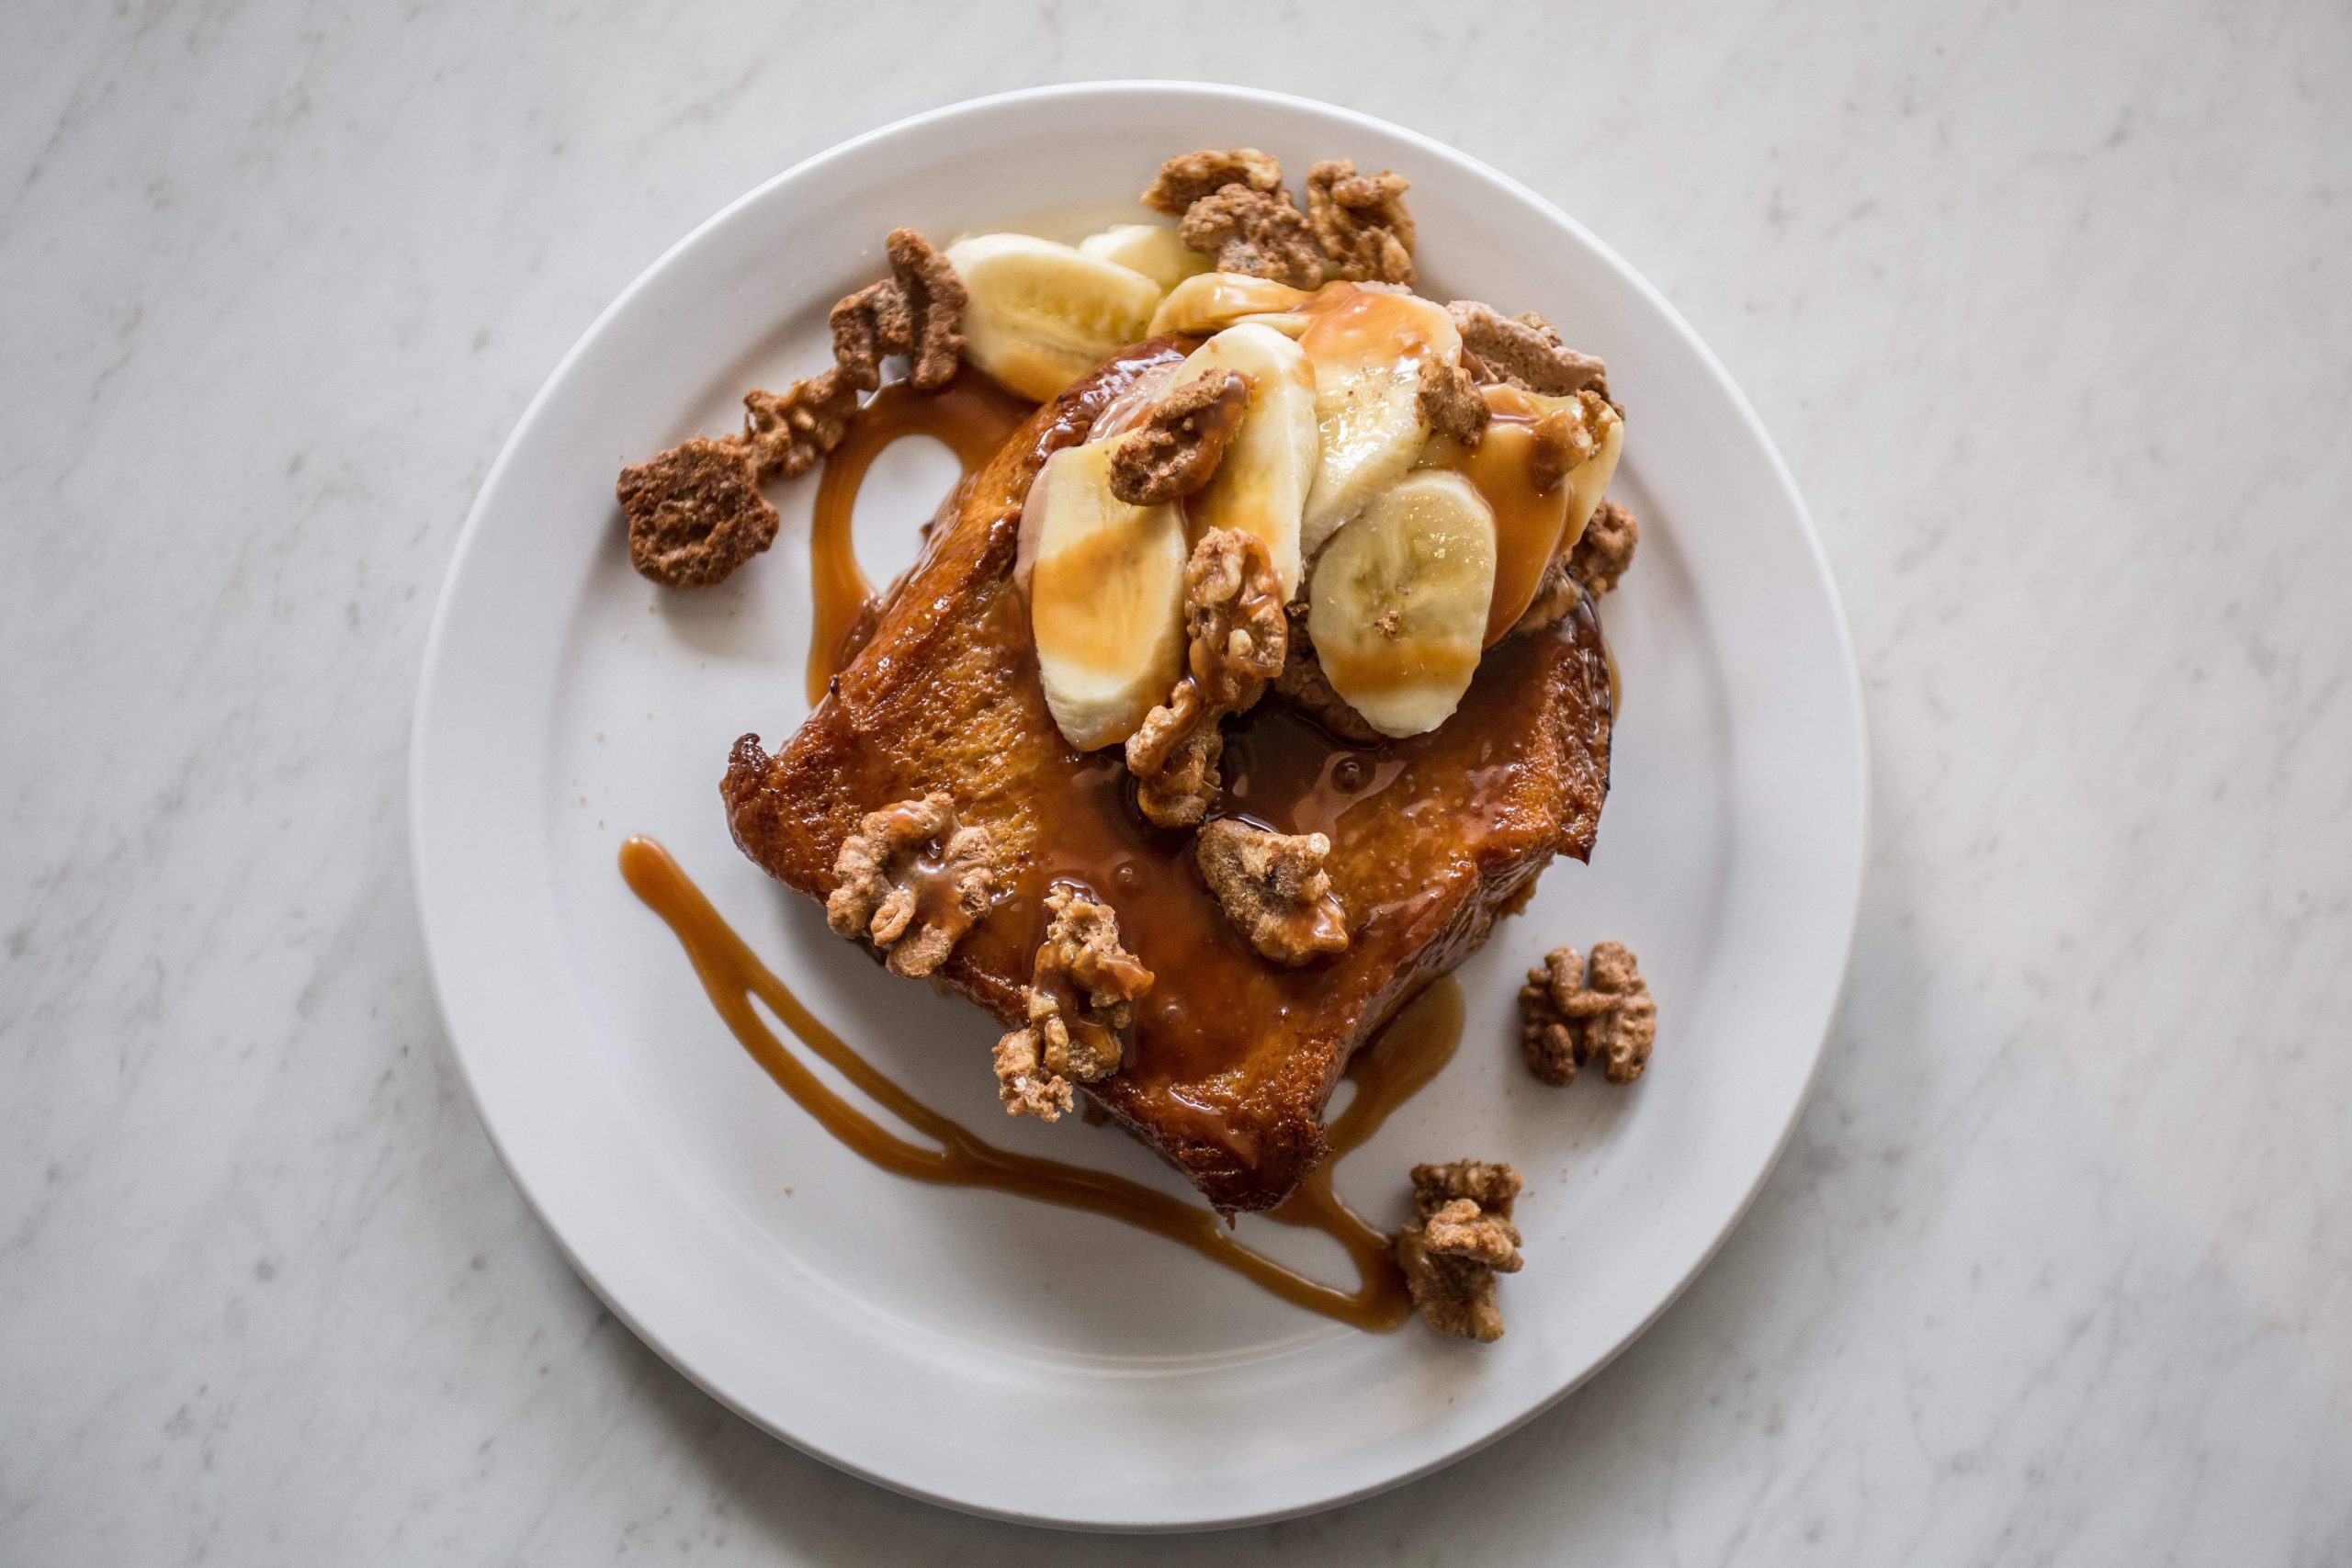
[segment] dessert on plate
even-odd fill
[[[1120,224],[1070,244],[1021,233],[977,233],[938,248],[911,228],[888,235],[888,275],[832,310],[833,365],[777,392],[752,391],[742,433],[692,440],[620,475],[633,564],[681,589],[717,582],[775,541],[779,521],[760,485],[824,463],[841,509],[873,449],[928,419],[955,423],[967,467],[905,577],[820,630],[815,711],[773,750],[747,733],[727,760],[720,789],[735,842],[896,975],[946,986],[994,1017],[1002,1032],[986,1065],[1011,1115],[1109,1117],[1173,1163],[1219,1213],[1330,1211],[1325,1109],[1351,1063],[1414,996],[1477,949],[1556,855],[1589,856],[1608,795],[1613,674],[1596,607],[1631,562],[1639,527],[1606,493],[1625,434],[1602,362],[1570,347],[1544,317],[1419,295],[1404,178],[1318,162],[1297,201],[1271,156],[1244,148],[1170,158],[1140,198],[1160,220]],[[1498,1336],[1495,1277],[1521,1266],[1511,1167],[1464,1160],[1414,1169],[1414,1217],[1376,1249],[1431,1325],[1468,1338]],[[1521,997],[1529,1067],[1556,1084],[1596,1057],[1611,1083],[1638,1077],[1657,1018],[1630,952],[1553,952]]]

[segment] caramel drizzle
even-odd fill
[[[903,437],[928,434],[954,451],[968,479],[1027,419],[1035,407],[967,368],[940,392],[919,392],[906,380],[886,384],[852,419],[843,438],[826,458],[814,502],[810,548],[814,619],[807,669],[807,697],[812,707],[847,659],[850,639],[876,606],[876,592],[855,558],[853,525],[857,493],[871,465],[886,448]]]
[[[1354,1100],[1328,1130],[1329,1156],[1293,1196],[1267,1216],[1282,1224],[1323,1231],[1348,1251],[1359,1276],[1358,1288],[1349,1292],[1311,1279],[1238,1242],[1213,1211],[1109,1173],[1002,1150],[921,1102],[820,1022],[733,931],[663,847],[647,837],[630,837],[619,852],[620,873],[637,896],[672,928],[714,1006],[748,1054],[825,1130],[869,1162],[900,1176],[938,1185],[983,1188],[1102,1215],[1184,1246],[1293,1303],[1364,1330],[1390,1331],[1409,1316],[1411,1305],[1385,1235],[1348,1206],[1332,1187],[1331,1168],[1341,1156],[1372,1136],[1394,1111],[1434,1077],[1458,1046],[1463,1014],[1459,987],[1449,976],[1425,989],[1349,1066],[1358,1085]],[[753,1002],[763,1003],[797,1039],[867,1098],[938,1146],[926,1146],[888,1132],[825,1084],[763,1021]]]

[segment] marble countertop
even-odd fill
[[[1451,1472],[1363,1505],[1271,1529],[1118,1545],[1131,1562],[2344,1562],[2352,1550],[2352,15],[2331,5],[1411,6],[398,6],[160,3],[15,7],[0,64],[0,1559],[11,1563],[681,1561],[996,1564],[1102,1561],[1104,1542],[973,1521],[867,1487],[762,1436],[673,1374],[580,1285],[499,1167],[459,1085],[427,985],[406,871],[403,765],[424,631],[462,517],[524,403],[592,316],[674,237],[758,180],[829,142],[920,108],[1023,83],[1139,73],[1227,78],[1329,97],[1447,139],[1559,200],[1667,291],[1746,386],[1807,493],[1850,615],[1867,683],[1876,795],[1871,867],[1845,1014],[1788,1156],[1721,1257],[1649,1334],[1561,1407]]]

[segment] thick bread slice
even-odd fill
[[[1080,757],[1067,748],[1046,711],[1012,569],[1023,499],[1047,454],[1083,438],[1097,412],[1146,368],[1180,352],[1160,341],[1126,351],[1039,411],[968,486],[830,694],[780,752],[771,757],[751,735],[737,742],[721,787],[736,841],[754,861],[795,889],[823,899],[838,847],[865,812],[936,789],[954,797],[961,820],[988,828],[1004,862],[1004,897],[940,972],[958,992],[1012,1026],[1044,923],[1043,897],[1055,880],[1080,880],[1117,909],[1125,942],[1154,973],[1126,1066],[1089,1092],[1131,1131],[1168,1156],[1221,1209],[1259,1210],[1279,1203],[1324,1156],[1321,1112],[1351,1054],[1420,987],[1476,950],[1555,852],[1588,856],[1606,792],[1611,704],[1606,653],[1589,602],[1553,628],[1493,649],[1461,707],[1438,731],[1406,741],[1355,747],[1331,738],[1272,695],[1228,727],[1223,813],[1332,840],[1329,874],[1348,911],[1352,944],[1337,957],[1295,971],[1266,964],[1233,933],[1190,862],[1191,835],[1150,829],[1135,811],[1117,750]]]

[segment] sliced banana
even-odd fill
[[[1249,532],[1264,543],[1285,600],[1295,596],[1300,580],[1300,525],[1306,497],[1315,473],[1317,450],[1315,379],[1310,365],[1296,344],[1266,325],[1245,323],[1218,332],[1182,364],[1174,386],[1208,375],[1239,371],[1252,378],[1251,395],[1241,423],[1208,486],[1191,501],[1191,521],[1196,534],[1215,527]]]
[[[1301,549],[1311,559],[1331,536],[1417,463],[1431,432],[1419,403],[1423,365],[1431,359],[1457,366],[1461,351],[1460,334],[1443,308],[1412,295],[1356,288],[1344,297],[1320,301],[1298,344],[1315,367],[1320,446],[1317,474],[1303,517]]]
[[[1175,228],[1164,224],[1137,223],[1116,225],[1081,240],[1078,248],[1085,254],[1125,267],[1148,276],[1164,290],[1172,290],[1188,278],[1211,271],[1209,258],[1183,244]]]
[[[1558,416],[1574,418],[1594,450],[1570,468],[1565,483],[1571,492],[1561,547],[1572,547],[1581,537],[1616,469],[1623,447],[1623,422],[1616,409],[1596,394],[1586,390],[1574,399],[1544,400],[1561,403],[1575,402],[1577,406],[1572,417],[1565,408]]]
[[[1198,335],[1217,332],[1248,319],[1261,316],[1272,318],[1268,323],[1294,337],[1306,329],[1306,318],[1292,314],[1313,297],[1309,293],[1272,280],[1237,273],[1204,272],[1176,283],[1159,305],[1148,325],[1148,334],[1182,333]]]
[[[962,323],[968,358],[995,379],[1022,395],[1042,401],[1049,400],[1115,351],[1141,338],[1163,293],[1159,284],[1141,273],[1061,243],[1026,235],[999,232],[959,239],[944,253],[969,295]]]
[[[1391,737],[1407,737],[1435,729],[1452,714],[1476,672],[1483,649],[1496,567],[1495,523],[1491,509],[1470,482],[1455,472],[1430,468],[1410,474],[1374,498],[1315,558],[1306,623],[1324,672],[1335,690],[1375,728]]]
[[[1107,476],[1114,443],[1094,442],[1054,453],[1035,481],[1024,509],[1023,534],[1032,557],[1025,564],[1033,636],[1048,708],[1068,742],[1081,752],[1121,743],[1137,728],[1153,705],[1165,701],[1183,670],[1183,577],[1187,548],[1182,515],[1174,504],[1136,508],[1111,493]]]

